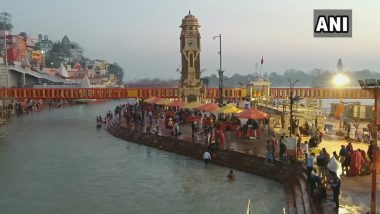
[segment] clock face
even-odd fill
[[[187,41],[187,46],[190,47],[194,47],[195,46],[195,42],[191,39]]]

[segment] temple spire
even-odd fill
[[[189,9],[189,15],[191,15],[191,11]]]

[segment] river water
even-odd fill
[[[110,101],[102,104],[79,105],[63,109],[49,110],[14,119],[2,130],[9,135],[0,139],[0,213],[12,214],[17,213],[39,214],[64,213],[72,214],[77,213],[205,213],[245,213],[249,197],[253,213],[282,213],[287,200],[283,187],[277,182],[236,170],[236,181],[228,182],[226,178],[229,169],[211,164],[205,166],[203,162],[141,145],[124,141],[110,135],[104,130],[96,130],[95,118],[123,101]]]

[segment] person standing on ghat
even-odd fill
[[[308,141],[305,141],[304,144],[304,151],[305,159],[307,162],[309,150]]]
[[[307,163],[307,176],[309,180],[311,176],[311,174],[312,170],[313,172],[314,166],[314,161],[315,155],[316,154],[312,153],[308,156]]]
[[[336,174],[332,174],[334,175],[329,180],[331,188],[333,192],[333,201],[334,201],[336,206],[335,209],[338,209],[339,207],[339,200],[340,190],[341,182],[339,178]]]
[[[266,158],[267,162],[273,162],[273,156],[272,158],[273,152],[273,144],[268,140],[267,139],[267,143],[266,147],[267,151]]]
[[[277,143],[277,141],[273,136],[271,144],[272,148],[272,161],[275,161],[275,151]]]

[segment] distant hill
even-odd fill
[[[296,85],[296,87],[333,87],[332,80],[336,72],[322,69],[313,69],[312,71],[306,72],[300,70],[292,69],[288,69],[283,74],[279,74],[274,72],[266,74],[272,83],[272,87],[289,87],[288,79],[293,80],[301,80]],[[344,73],[350,78],[350,82],[346,87],[359,87],[357,80],[362,79],[380,79],[380,73],[365,69],[358,71],[348,71]],[[258,75],[254,74],[245,75],[235,74],[233,76],[224,78],[224,87],[240,87],[239,82],[246,84],[248,80],[253,80]],[[136,81],[133,83],[143,83],[149,85],[161,83],[161,84],[172,85],[173,87],[177,87],[178,80],[164,80],[155,78],[155,79],[146,79]],[[208,87],[218,87],[218,77],[215,73],[210,76],[201,77],[206,80],[206,84],[208,81]]]

